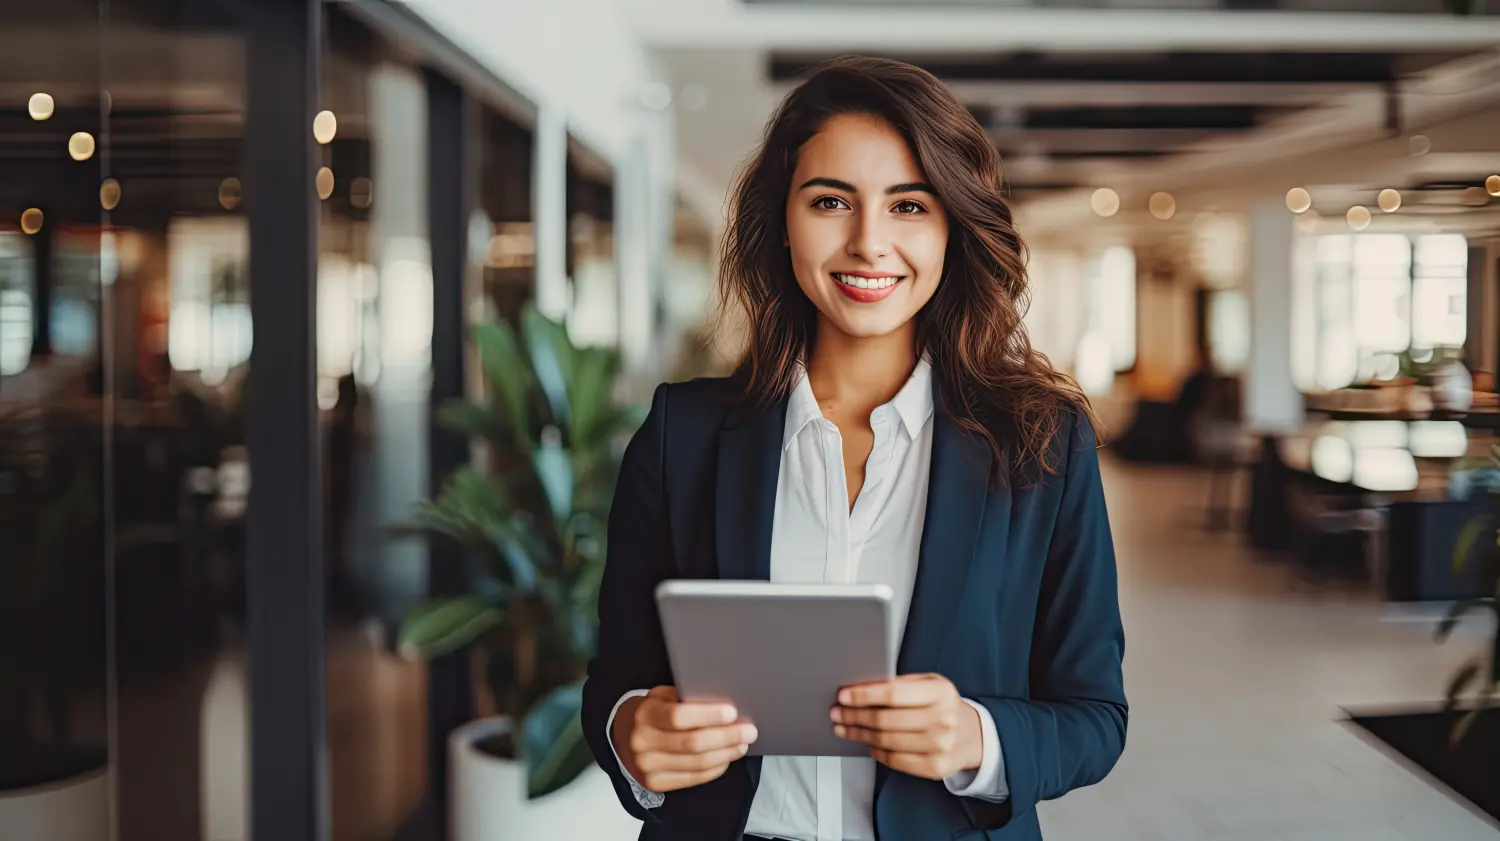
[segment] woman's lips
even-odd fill
[[[887,297],[905,280],[905,276],[873,276],[832,273],[836,286],[847,298],[860,303],[875,303]]]

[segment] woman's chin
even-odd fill
[[[850,312],[850,307],[837,307],[838,311],[831,315],[825,314],[824,321],[846,336],[859,339],[877,338],[899,332],[911,325],[913,319],[901,307],[884,305],[894,301],[886,301],[877,306],[859,305],[858,311]]]

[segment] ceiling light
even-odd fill
[[[1411,156],[1421,156],[1425,155],[1431,151],[1432,144],[1429,138],[1424,135],[1419,134],[1411,137],[1409,141],[1409,148]]]
[[[326,145],[335,138],[337,131],[337,119],[333,112],[328,110],[323,110],[316,115],[313,124],[314,137],[319,144]]]
[[[1095,213],[1102,217],[1110,217],[1116,214],[1120,208],[1120,199],[1117,193],[1109,188],[1100,188],[1094,192],[1091,198],[1091,205]]]
[[[1394,212],[1400,208],[1402,204],[1402,198],[1400,192],[1391,188],[1387,188],[1380,191],[1377,198],[1377,203],[1381,210],[1388,213]]]
[[[1149,199],[1148,206],[1152,215],[1159,220],[1164,221],[1171,219],[1175,215],[1176,209],[1176,199],[1168,192],[1156,192]]]
[[[1368,208],[1361,206],[1354,206],[1349,209],[1346,214],[1346,220],[1350,228],[1356,231],[1363,231],[1370,226],[1372,219],[1372,215]]]
[[[101,205],[104,210],[114,210],[117,206],[121,198],[121,188],[119,182],[112,178],[108,178],[101,184],[100,191],[100,197]]]
[[[86,161],[94,155],[96,145],[93,136],[86,132],[77,132],[72,135],[68,142],[68,149],[70,157],[76,161]]]
[[[373,198],[373,186],[371,180],[365,177],[354,178],[350,185],[350,202],[355,208],[365,209],[371,206]]]
[[[334,190],[335,182],[333,171],[329,167],[325,166],[319,169],[316,175],[315,182],[316,187],[319,198],[325,200],[331,196]]]
[[[228,177],[221,182],[218,193],[218,199],[221,206],[226,210],[234,210],[240,202],[242,197],[241,183],[236,177]]]
[[[55,112],[55,100],[48,94],[39,92],[32,95],[28,102],[28,112],[31,118],[38,121],[48,120]]]
[[[1486,191],[1492,196],[1500,196],[1500,175],[1489,175],[1485,182]]]
[[[1291,212],[1299,214],[1306,212],[1312,207],[1312,201],[1309,193],[1305,188],[1299,187],[1294,187],[1287,192],[1285,200],[1288,208]]]
[[[670,106],[672,101],[672,89],[663,82],[652,82],[643,85],[639,92],[639,101],[642,107],[651,111],[659,111],[664,110]]]
[[[44,216],[42,211],[36,208],[29,208],[22,213],[21,218],[21,228],[24,233],[30,235],[34,235],[40,232],[43,226],[44,220]]]

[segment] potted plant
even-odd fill
[[[456,841],[524,841],[571,837],[608,837],[614,821],[633,837],[636,823],[614,805],[612,787],[596,768],[580,725],[581,683],[595,649],[598,593],[605,556],[606,526],[625,438],[640,424],[640,411],[616,404],[613,395],[620,360],[612,350],[575,347],[561,324],[528,309],[519,335],[503,320],[473,328],[488,395],[482,401],[458,400],[440,408],[438,423],[482,442],[480,462],[453,472],[436,498],[419,505],[401,532],[457,542],[468,565],[468,592],[418,604],[407,613],[399,633],[399,651],[406,657],[430,658],[470,647],[483,660],[485,681],[499,715],[476,721],[454,733],[450,741],[453,793],[452,824]]]
[[[1440,622],[1436,631],[1438,642],[1446,641],[1463,617],[1474,612],[1491,614],[1494,621],[1492,632],[1485,649],[1463,664],[1450,678],[1446,691],[1444,714],[1457,715],[1467,693],[1473,692],[1472,704],[1454,721],[1449,742],[1455,746],[1464,740],[1478,718],[1493,706],[1497,687],[1500,683],[1500,519],[1492,512],[1472,519],[1459,535],[1454,548],[1453,569],[1455,576],[1462,575],[1469,564],[1479,564],[1478,577],[1482,595],[1456,602]],[[1500,467],[1500,445],[1490,445],[1491,467]],[[1498,489],[1486,486],[1484,491],[1494,499]]]
[[[43,471],[35,472],[20,466],[0,472],[0,541],[6,545],[5,562],[0,564],[0,824],[6,836],[35,841],[92,841],[110,834],[108,760],[106,747],[74,731],[78,702],[86,693],[102,697],[104,680],[103,571],[97,448],[72,440],[57,450]]]

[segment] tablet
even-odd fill
[[[671,580],[658,585],[656,597],[668,654],[680,699],[691,701],[727,701],[757,727],[758,737],[747,753],[762,756],[868,756],[868,745],[834,737],[829,714],[840,687],[850,684],[888,679],[896,674],[890,587],[879,585],[780,584],[759,581]]]

